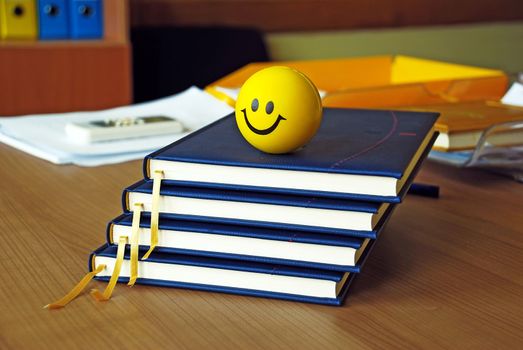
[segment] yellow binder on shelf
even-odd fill
[[[37,39],[37,20],[35,0],[0,0],[0,39]]]

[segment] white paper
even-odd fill
[[[516,82],[515,82],[501,100],[502,103],[504,104],[516,106],[523,107],[523,84]]]
[[[152,151],[160,148],[232,112],[234,109],[194,86],[176,95],[145,103],[100,111],[90,112],[80,112],[16,117],[0,118],[0,141],[37,157],[59,164],[71,163],[86,166],[94,166],[114,163],[141,158]],[[65,125],[71,121],[80,122],[127,117],[155,116],[162,115],[177,118],[188,131],[180,134],[155,136],[89,144],[80,144],[72,142],[65,133]]]
[[[215,87],[216,91],[220,92],[230,97],[234,100],[236,101],[238,97],[240,89],[241,88],[229,88],[217,86]]]

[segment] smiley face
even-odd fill
[[[245,121],[249,129],[256,134],[261,135],[267,135],[273,132],[277,128],[279,124],[282,120],[287,120],[283,116],[279,115],[275,121],[271,126],[267,128],[262,130],[258,129],[251,124],[248,119],[247,113],[247,109],[245,108],[241,110],[243,113]],[[266,105],[265,110],[267,115],[271,115],[274,110],[274,103],[270,100]],[[252,100],[251,108],[252,112],[256,112],[259,107],[259,102],[257,98]]]
[[[244,138],[253,146],[267,153],[286,153],[294,151],[304,145],[313,137],[320,125],[322,113],[321,101],[317,89],[309,79],[301,73],[288,67],[275,66],[261,70],[254,74],[245,82],[240,91],[236,104],[235,112],[237,125]]]

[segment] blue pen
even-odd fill
[[[417,183],[413,183],[409,189],[408,192],[410,194],[434,198],[439,198],[439,186],[435,185]]]

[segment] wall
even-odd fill
[[[523,71],[523,21],[519,22],[478,24],[431,27],[378,30],[363,30],[304,33],[300,32],[286,33],[271,33],[266,36],[266,41],[273,60],[311,59],[362,56],[386,54],[403,54],[459,63],[501,69],[511,74]]]
[[[512,74],[523,69],[523,0],[306,0],[131,0],[131,26],[157,26],[164,25],[187,26],[242,26],[255,27],[266,33],[266,40],[272,60],[284,60],[345,57],[387,54],[403,54],[502,69]]]
[[[251,26],[266,31],[338,30],[360,28],[418,26],[492,21],[523,20],[523,0],[517,0],[242,0],[131,0],[131,22],[133,26],[146,25],[205,25]]]

